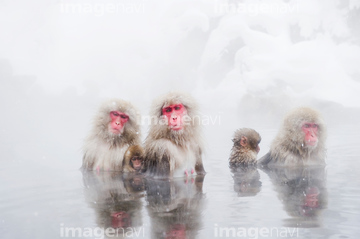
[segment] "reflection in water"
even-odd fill
[[[83,178],[85,188],[84,192],[87,203],[95,210],[97,225],[102,228],[113,228],[118,230],[118,236],[129,235],[129,231],[142,226],[142,217],[141,213],[142,205],[141,199],[144,195],[145,186],[143,176],[136,174],[123,174],[111,172],[107,172],[83,171]]]
[[[295,168],[267,168],[263,169],[268,175],[274,185],[280,199],[283,204],[286,211],[292,218],[285,220],[285,226],[292,227],[318,227],[321,223],[321,212],[327,207],[327,197],[325,169],[324,167],[297,167]]]
[[[254,196],[258,194],[260,192],[262,184],[260,180],[260,175],[256,166],[250,166],[246,167],[231,167],[231,171],[233,175],[234,183],[234,191],[238,193],[238,196],[243,197]]]
[[[148,211],[151,218],[151,222],[152,238],[157,239],[161,238],[174,239],[195,238],[201,226],[201,212],[203,211],[204,197],[202,191],[204,176],[195,176],[197,177],[190,180],[179,179],[163,180],[147,179],[146,193],[147,192]]]

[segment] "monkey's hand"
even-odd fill
[[[195,170],[192,167],[190,171],[190,174],[189,173],[187,169],[185,169],[184,173],[185,173],[185,176],[188,177],[189,175],[192,176],[195,173]],[[190,174],[191,174],[191,175]]]

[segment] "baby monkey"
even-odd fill
[[[127,173],[136,172],[141,172],[143,168],[144,151],[142,147],[138,145],[132,145],[134,146],[130,146],[125,153],[123,163],[123,172]]]
[[[234,136],[232,140],[234,143],[229,160],[230,167],[245,166],[256,165],[257,161],[256,159],[258,154],[260,150],[259,144],[261,140],[259,133],[252,129],[248,128],[242,128],[235,131]]]

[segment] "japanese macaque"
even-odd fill
[[[235,131],[233,139],[234,145],[233,145],[229,161],[230,166],[233,167],[241,166],[256,165],[257,161],[256,162],[257,155],[260,150],[259,144],[261,140],[259,133],[252,129],[248,128],[242,128]]]
[[[290,112],[285,118],[282,127],[270,147],[270,151],[257,162],[261,165],[285,165],[283,166],[292,165],[320,165],[325,164],[324,160],[326,152],[325,146],[326,134],[326,128],[320,114],[316,111],[310,108],[302,107],[303,108],[298,108]]]
[[[169,176],[176,177],[182,177],[205,173],[201,157],[202,151],[202,146],[200,136],[200,119],[197,113],[197,105],[192,97],[182,93],[173,92],[165,95],[159,98],[154,101],[151,110],[152,120],[149,133],[145,141],[145,169],[148,174],[159,177],[165,177]]]
[[[139,114],[132,104],[126,101],[118,99],[112,99],[104,102],[100,107],[98,112],[95,117],[92,130],[85,142],[83,149],[84,153],[83,160],[83,168],[88,170],[121,171],[122,169],[123,159],[125,151],[126,151],[130,145],[140,144],[140,139]]]
[[[140,172],[141,172],[141,170],[143,165],[144,151],[142,147],[138,145],[132,145],[134,146],[130,146],[125,153],[123,163],[123,172],[127,173]]]

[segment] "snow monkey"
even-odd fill
[[[84,153],[83,160],[83,168],[88,170],[121,171],[122,169],[123,159],[125,151],[126,151],[130,145],[140,144],[140,129],[139,124],[140,120],[140,116],[132,104],[126,101],[118,99],[113,99],[103,102],[94,118],[93,127],[91,132],[85,141],[83,149]]]
[[[326,129],[323,120],[318,112],[313,109],[305,107],[301,107],[290,112],[284,119],[282,127],[270,147],[270,151],[257,162],[261,165],[319,165],[326,164],[324,160],[326,153],[325,145],[326,135]]]
[[[233,139],[234,144],[232,148],[231,153],[229,160],[229,163],[231,167],[241,166],[256,165],[257,161],[256,160],[257,155],[260,150],[259,144],[261,140],[259,133],[252,129],[248,128],[242,128],[235,131]]]
[[[186,94],[177,92],[171,92],[154,100],[151,110],[151,114],[152,118],[149,133],[145,141],[145,171],[152,176],[163,177],[171,176],[174,177],[185,177],[198,174],[205,174],[201,156],[202,152],[202,145],[200,137],[200,118],[197,112],[197,105],[194,99],[190,96]]]
[[[132,145],[134,146],[130,146],[125,153],[123,163],[123,170],[122,170],[124,173],[141,172],[143,166],[144,152],[143,148],[141,146],[137,145]]]

